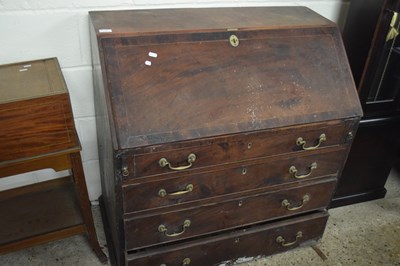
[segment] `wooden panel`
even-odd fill
[[[34,98],[43,97],[63,93],[67,93],[67,89],[63,78],[60,69],[58,62],[56,58],[40,60],[3,65],[0,66],[0,102],[1,104],[9,102],[18,101]]]
[[[126,248],[127,250],[180,240],[201,235],[270,220],[277,217],[284,217],[317,209],[322,209],[327,206],[330,200],[336,184],[335,178],[330,180],[310,185],[270,192],[263,194],[236,199],[224,202],[214,203],[195,208],[135,219],[125,220]],[[183,224],[186,220],[190,220],[190,226],[186,228],[184,233],[174,237],[170,237],[161,232],[157,231],[160,225],[165,225],[168,235],[183,231]],[[305,195],[308,195],[310,200],[306,202],[302,208],[292,211],[287,210],[282,204],[283,200],[287,199],[293,208],[302,204],[302,201]]]
[[[110,90],[119,147],[126,148],[240,132],[278,127],[358,116],[361,112],[353,82],[342,51],[337,30],[328,28],[323,30],[249,31],[210,33],[196,33],[184,35],[171,35],[108,39],[102,40],[105,47],[105,58],[111,86]],[[234,32],[240,40],[240,45],[235,48],[230,46],[228,39]],[[158,53],[158,58],[149,57],[149,52]],[[151,67],[145,64],[151,61]]]
[[[267,7],[224,8],[204,9],[205,8],[187,9],[140,10],[106,11],[97,11],[89,13],[96,32],[99,36],[106,35],[110,35],[110,33],[104,34],[100,29],[112,29],[111,34],[121,35],[126,34],[132,35],[137,34],[178,31],[184,32],[225,30],[230,29],[261,28],[316,27],[332,26],[333,23],[307,8],[298,6],[296,7]]]
[[[71,168],[70,155],[69,153],[75,151],[73,150],[69,151],[65,151],[65,153],[59,153],[52,156],[48,156],[42,157],[39,156],[31,160],[24,160],[14,161],[10,164],[8,160],[7,163],[0,164],[0,178],[29,172],[44,169],[50,168],[57,172],[58,171],[66,170]],[[80,148],[78,146],[75,152],[79,152]]]
[[[286,232],[286,241],[293,241],[297,232],[296,223],[305,226],[304,241],[321,237],[326,221],[325,210],[330,201],[350,145],[362,112],[342,44],[340,33],[335,25],[306,8],[298,7],[257,8],[181,9],[114,11],[91,12],[91,32],[99,147],[105,208],[118,265],[182,265],[186,255],[193,259],[191,265],[209,265],[239,256],[268,255],[288,249],[276,245],[276,235],[271,232]],[[317,170],[308,177],[300,181],[290,178],[289,169],[294,164],[301,174],[307,173],[312,162],[317,161]],[[164,157],[173,167],[182,167],[188,164],[187,159],[192,152],[197,156],[190,168],[176,170],[160,166],[159,161]],[[300,136],[307,142],[306,147],[315,146],[323,132],[327,137],[315,151],[305,151],[295,143]],[[192,183],[194,189],[188,194],[162,198],[158,196],[160,189],[165,189],[165,193],[181,191]],[[239,38],[239,46],[233,47],[228,40],[233,34]],[[287,211],[287,204],[300,209]]]
[[[292,249],[307,242],[309,244],[318,240],[322,237],[328,216],[327,213],[318,213],[266,225],[238,231],[213,237],[205,238],[199,241],[182,244],[156,249],[152,251],[136,253],[128,256],[127,261],[127,265],[131,266],[154,265],[183,265],[182,263],[185,258],[189,258],[191,266],[195,266],[214,265],[229,260],[233,261],[241,257],[249,257],[261,255],[270,255],[275,253],[282,252]],[[288,247],[283,247],[276,242],[277,237],[282,236],[288,242],[294,241],[299,231],[302,233],[302,237],[297,239],[296,243]]]
[[[160,158],[165,158],[170,162],[172,166],[178,166],[187,165],[188,154],[195,153],[196,159],[192,167],[185,171],[189,171],[215,165],[250,159],[282,154],[286,154],[303,151],[302,146],[296,145],[296,141],[300,136],[307,142],[305,147],[315,146],[319,141],[320,134],[325,134],[327,140],[322,142],[319,149],[343,144],[347,141],[346,136],[354,128],[349,128],[349,124],[336,120],[334,124],[310,125],[306,127],[296,128],[288,128],[272,131],[267,131],[231,136],[225,139],[211,141],[207,143],[200,143],[196,146],[192,143],[188,145],[188,148],[182,148],[174,150],[169,150],[157,152],[153,151],[147,154],[139,154],[134,156],[134,162],[127,156],[126,163],[131,177],[137,177],[171,173],[172,174],[177,174],[184,171],[177,171],[171,170],[167,167],[160,167],[159,162]]]
[[[49,233],[74,226],[83,224],[80,207],[75,194],[74,185],[70,177],[62,179],[50,181],[31,186],[19,188],[1,193],[0,204],[0,228],[2,229],[0,233],[0,245],[6,244],[36,236]],[[81,233],[82,231],[76,232]]]
[[[36,156],[72,148],[76,148],[79,144],[74,128],[74,124],[68,94],[59,94],[57,95],[18,102],[0,105],[0,134],[0,162],[19,159]]]
[[[135,184],[129,184],[123,188],[123,194],[124,210],[126,213],[172,205],[186,203],[192,203],[197,200],[225,195],[248,190],[261,189],[271,186],[308,180],[329,175],[335,176],[342,167],[344,155],[347,153],[347,148],[335,151],[325,151],[301,157],[294,157],[288,156],[275,158],[271,160],[244,163],[231,168],[215,171],[169,178],[159,177],[155,180],[138,182]],[[310,167],[313,163],[317,163],[317,168],[313,170],[310,176],[302,179],[296,179],[289,171],[290,167],[295,166],[298,171],[296,175],[305,175],[310,173]],[[188,185],[192,186],[193,190],[188,193],[179,195],[170,195],[160,196],[160,191],[163,190],[169,194],[174,192],[187,190]]]

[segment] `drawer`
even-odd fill
[[[342,149],[334,151],[326,150],[308,155],[299,156],[294,158],[283,157],[279,157],[267,160],[253,162],[226,169],[210,172],[160,179],[148,182],[141,182],[124,186],[122,190],[123,194],[124,212],[127,213],[161,207],[215,197],[219,196],[281,184],[313,179],[319,177],[336,175],[341,168],[344,160],[347,149]]]
[[[348,133],[352,130],[348,123],[339,121],[331,123],[321,124],[306,126],[298,126],[275,130],[262,131],[254,133],[235,135],[223,138],[218,138],[206,141],[197,141],[181,144],[182,147],[176,149],[164,150],[157,152],[158,147],[147,148],[148,153],[141,154],[127,155],[123,158],[124,175],[128,178],[170,173],[175,174],[179,172],[185,171],[251,159],[290,153],[306,151],[304,149],[315,149],[320,150],[324,148],[340,145],[346,143]]]
[[[190,262],[189,266],[220,265],[226,265],[227,261],[234,261],[241,257],[249,257],[261,255],[267,256],[273,254],[286,251],[302,245],[305,242],[317,241],[322,237],[328,216],[327,212],[322,212],[295,218],[262,226],[254,227],[244,230],[236,231],[211,237],[205,238],[199,241],[193,241],[186,243],[139,253],[128,255],[126,264],[130,266],[144,266],[163,265],[167,266],[180,265],[185,265],[183,261]]]
[[[313,210],[325,208],[329,203],[336,184],[336,179],[322,181],[309,185],[296,187],[245,197],[237,198],[232,200],[205,205],[184,210],[180,210],[157,215],[134,218],[124,220],[126,240],[126,249],[130,250],[179,240],[242,226],[253,224],[264,221],[288,216]]]

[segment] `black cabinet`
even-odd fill
[[[343,34],[344,42],[364,113],[356,136],[340,180],[331,206],[336,207],[384,197],[386,193],[384,186],[390,171],[394,163],[400,140],[400,39],[399,35],[400,13],[400,1],[394,0],[352,0]]]

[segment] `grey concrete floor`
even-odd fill
[[[241,266],[285,266],[294,265],[298,266],[321,265],[327,266],[356,265],[364,266],[369,265],[400,265],[400,172],[393,170],[386,185],[388,192],[385,198],[368,202],[338,208],[330,210],[330,216],[326,230],[322,239],[317,246],[326,257],[325,261],[310,247],[303,247],[287,252],[263,258],[256,258],[251,261],[237,264]],[[85,236],[75,236],[66,239],[0,256],[0,266],[13,265],[62,265],[91,266],[102,265],[91,250]],[[93,212],[100,244],[107,254],[106,243],[102,227],[99,206],[93,206]]]

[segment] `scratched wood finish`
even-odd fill
[[[346,59],[335,27],[321,30],[312,29],[272,31],[267,30],[212,33],[196,33],[184,35],[169,35],[104,39],[103,44],[114,114],[114,119],[119,147],[123,149],[147,145],[278,127],[357,116],[361,114],[359,106],[354,104],[357,98],[347,65],[340,65]],[[235,33],[240,41],[239,47],[232,47],[229,43],[229,37]],[[150,57],[149,52],[157,53],[157,58]],[[343,88],[334,94],[330,93],[338,87]]]
[[[330,175],[335,177],[338,173],[338,170],[344,162],[343,158],[346,153],[346,149],[343,149],[335,151],[325,152],[305,156],[293,157],[287,156],[275,158],[271,160],[266,160],[255,162],[237,164],[233,167],[220,170],[176,177],[165,178],[165,176],[153,179],[146,179],[133,184],[130,184],[123,188],[124,208],[124,212],[127,213],[144,210],[185,203],[193,204],[193,201],[230,194],[238,192],[264,188],[273,186],[325,177]],[[310,173],[310,167],[313,163],[317,163],[317,168],[312,171],[309,177],[298,179],[288,171],[291,166],[295,166],[298,170],[297,175],[305,175]],[[185,191],[188,185],[193,185],[193,191],[180,195],[168,195],[178,191]],[[162,188],[168,193],[164,196],[160,196],[159,193]]]
[[[182,265],[184,258],[189,258],[191,261],[190,265],[200,266],[209,265],[215,265],[221,262],[229,260],[234,260],[240,257],[250,257],[257,256],[261,254],[270,255],[275,253],[284,252],[300,246],[304,243],[316,243],[321,237],[324,231],[328,216],[326,212],[294,218],[288,221],[281,222],[250,228],[246,230],[238,230],[226,235],[206,238],[198,242],[191,242],[174,246],[169,246],[146,252],[128,255],[127,265],[131,266],[156,265]],[[284,237],[287,242],[291,242],[296,239],[296,235],[300,230],[303,236],[294,245],[287,247],[283,247],[276,242],[276,238],[280,236]]]
[[[254,29],[265,28],[270,29],[291,28],[328,27],[336,26],[331,22],[307,8],[297,6],[288,8],[277,7],[259,8],[261,7],[232,8],[225,8],[173,9],[151,10],[132,10],[110,11],[97,11],[89,12],[94,29],[98,36],[109,36],[108,32],[112,31],[112,35],[120,36],[123,35],[145,35],[179,31],[183,33],[192,32],[206,32],[225,31],[228,29],[236,29],[240,30],[249,28]]]
[[[264,240],[270,233],[269,228],[282,232],[293,226],[293,238],[302,225],[310,229],[303,240],[321,238],[326,219],[324,210],[329,204],[352,142],[362,112],[351,76],[339,32],[333,23],[304,7],[282,7],[258,8],[181,9],[108,11],[90,12],[96,113],[105,215],[110,233],[108,244],[114,253],[117,265],[183,265],[181,255],[185,252],[194,258],[193,265],[209,265],[239,256],[267,255],[284,250],[274,247],[274,240]],[[294,163],[304,175],[313,161],[320,162],[317,171],[303,180],[291,180],[288,169]],[[174,166],[186,166],[189,153],[195,153],[197,157],[191,168],[180,171],[160,167],[159,160],[164,157]],[[249,242],[242,246],[233,241],[237,229],[249,230],[248,225],[263,228],[249,233]],[[298,210],[289,212],[282,207],[283,197],[287,197],[293,207],[300,204],[305,193],[311,193],[311,200]],[[160,224],[166,225],[170,234],[182,231],[182,223],[189,217],[192,223],[181,236],[168,237],[157,231]],[[190,182],[194,187],[193,191],[184,195],[162,198],[157,195],[161,188],[173,192],[182,191]],[[304,150],[295,143],[300,136],[307,141],[307,146],[316,146],[322,132],[328,138],[314,151]],[[235,34],[239,40],[237,48],[230,45],[229,38]],[[268,245],[262,249],[255,242]],[[312,215],[315,211],[324,222]]]
[[[142,154],[138,153],[124,155],[124,165],[128,168],[130,175],[127,177],[138,177],[162,174],[177,174],[177,171],[172,170],[167,167],[160,167],[159,162],[160,158],[165,158],[174,166],[188,165],[187,161],[188,155],[193,153],[197,156],[193,166],[185,171],[190,171],[214,165],[225,164],[234,161],[239,161],[278,155],[283,154],[303,153],[304,151],[301,146],[296,145],[296,140],[300,137],[307,141],[306,147],[313,146],[319,142],[319,137],[324,133],[327,139],[321,143],[320,148],[327,148],[342,145],[347,143],[347,133],[355,131],[353,120],[344,122],[341,121],[334,124],[322,124],[316,127],[315,125],[295,130],[291,127],[273,131],[261,131],[254,133],[243,134],[225,139],[215,140],[197,145],[190,144],[185,147],[158,152],[154,151]]]
[[[240,198],[216,204],[205,205],[200,207],[174,212],[168,212],[158,215],[142,218],[125,220],[126,238],[126,248],[130,250],[163,243],[167,243],[200,235],[214,233],[219,231],[266,221],[276,217],[285,217],[318,209],[323,209],[328,205],[336,184],[335,179],[329,179],[322,182],[300,186],[296,188],[286,189],[248,197]],[[158,231],[158,227],[162,224],[166,226],[168,230],[167,233],[170,234],[183,231],[182,226],[185,220],[191,220],[190,227],[186,228],[184,233],[175,237],[169,237]],[[309,195],[310,199],[302,208],[292,211],[287,210],[282,204],[282,201],[286,199],[291,203],[291,207],[296,207],[302,205],[302,199],[305,195]]]

